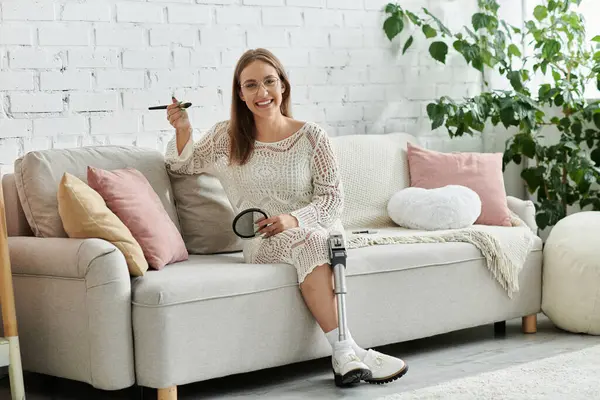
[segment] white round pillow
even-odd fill
[[[428,189],[410,187],[397,191],[390,199],[387,207],[389,216],[397,225],[411,229],[430,230],[458,229],[473,225],[481,213],[481,200],[477,193],[468,187],[457,185],[449,185],[440,188]]]

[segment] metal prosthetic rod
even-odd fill
[[[339,339],[341,341],[346,340],[347,336],[346,309],[345,308],[345,295],[347,291],[346,287],[345,274],[346,262],[347,256],[343,235],[337,232],[331,232],[329,239],[329,243],[330,263],[334,273],[334,290],[337,300],[338,321]]]

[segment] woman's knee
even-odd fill
[[[329,264],[325,263],[317,266],[310,271],[304,278],[303,282],[299,285],[302,290],[308,290],[323,286],[326,283],[331,283],[332,276],[332,272]]]

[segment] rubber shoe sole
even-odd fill
[[[362,380],[367,381],[372,378],[372,372],[367,369],[357,369],[349,371],[344,375],[334,373],[334,379],[336,386],[341,387],[346,387],[351,386],[358,383]]]
[[[364,378],[365,382],[372,384],[382,384],[389,383],[400,378],[407,373],[408,369],[408,364],[405,364],[405,367],[401,370],[395,374],[387,377],[376,379],[372,379],[372,377],[365,379]]]

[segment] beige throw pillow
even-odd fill
[[[99,238],[110,242],[122,252],[126,260],[130,275],[135,276],[143,276],[148,269],[148,264],[141,247],[124,223],[109,209],[100,194],[94,190],[83,181],[71,174],[65,173],[60,181],[57,196],[59,214],[63,224],[63,228],[70,238]]]

